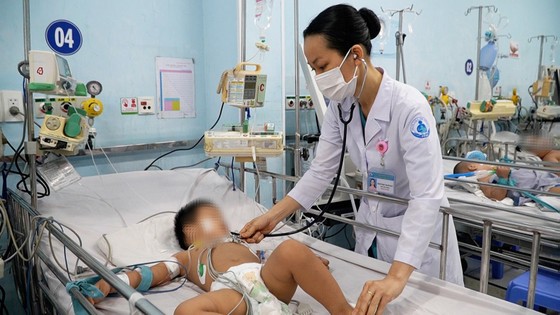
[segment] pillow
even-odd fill
[[[174,235],[174,221],[175,213],[165,212],[156,215],[146,220],[114,232],[109,234],[104,234],[97,242],[98,247],[111,263],[117,266],[124,266],[166,259],[178,252],[182,251]]]

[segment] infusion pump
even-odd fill
[[[261,74],[261,66],[258,64],[244,62],[239,64],[233,69],[224,71],[222,75],[216,92],[222,96],[222,101],[226,104],[238,107],[263,107],[265,98],[267,76],[265,74]],[[254,70],[248,70],[249,67],[254,67]]]
[[[66,59],[52,52],[33,50],[29,52],[29,90],[33,92],[38,92],[51,95],[75,96],[87,96],[85,84],[77,82],[73,77],[68,63]]]

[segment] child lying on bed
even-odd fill
[[[543,171],[524,169],[519,169],[502,166],[495,167],[495,166],[470,162],[460,162],[454,167],[453,174],[460,174],[483,170],[495,170],[495,175],[491,175],[477,179],[480,181],[488,183],[498,183],[500,179],[506,179],[508,184],[512,184],[521,189],[529,189],[552,192],[556,193],[560,193],[560,177],[555,174]],[[515,205],[522,205],[531,199],[525,197],[519,192],[502,188],[480,185],[480,189],[487,198],[500,201],[507,197],[513,200]]]
[[[185,251],[177,253],[167,262],[158,263],[150,268],[145,267],[141,270],[131,271],[117,275],[131,286],[141,291],[166,283],[178,276],[185,277],[206,292],[182,303],[175,309],[175,314],[291,314],[288,305],[295,292],[298,285],[319,302],[332,314],[350,314],[353,309],[347,302],[340,288],[326,267],[326,263],[318,257],[306,246],[294,240],[286,240],[274,250],[263,266],[260,260],[243,242],[232,238],[218,208],[210,202],[200,200],[189,203],[178,212],[175,218],[175,234],[180,245]],[[106,281],[102,280],[95,284],[105,296],[115,292]]]

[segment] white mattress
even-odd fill
[[[231,184],[211,170],[194,169],[190,170],[135,172],[82,178],[79,182],[39,201],[38,209],[42,215],[50,216],[76,230],[82,238],[83,248],[100,261],[106,262],[95,243],[103,233],[110,233],[134,224],[151,215],[163,211],[176,211],[188,201],[194,198],[207,198],[216,202],[222,207],[232,229],[237,231],[251,218],[261,212],[260,207],[241,192],[232,190]],[[419,274],[414,273],[401,296],[389,305],[385,314],[450,314],[505,314],[534,314],[531,310],[461,287]],[[356,302],[365,279],[382,279],[390,266],[386,263],[372,259],[303,235],[295,236],[315,251],[330,260],[332,273],[342,288],[345,295],[350,302]],[[167,314],[171,314],[179,303],[198,294],[199,290],[187,285],[174,292],[147,295],[148,299]],[[106,314],[128,314],[128,303],[124,298],[115,297],[104,300],[96,306]],[[72,313],[72,305],[64,287],[47,271],[49,285],[57,298],[65,305],[68,313]],[[327,314],[326,310],[298,288],[294,299],[310,304],[317,314]],[[59,260],[63,261],[62,245],[55,241],[54,251]],[[46,237],[41,246],[51,256]],[[177,286],[175,281],[161,289],[169,289]],[[73,265],[74,256],[69,253],[69,263]]]

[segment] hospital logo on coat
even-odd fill
[[[417,116],[419,117],[414,118],[411,123],[410,126],[410,130],[413,136],[417,138],[426,138],[429,136],[430,132],[429,124],[425,118],[421,116]]]

